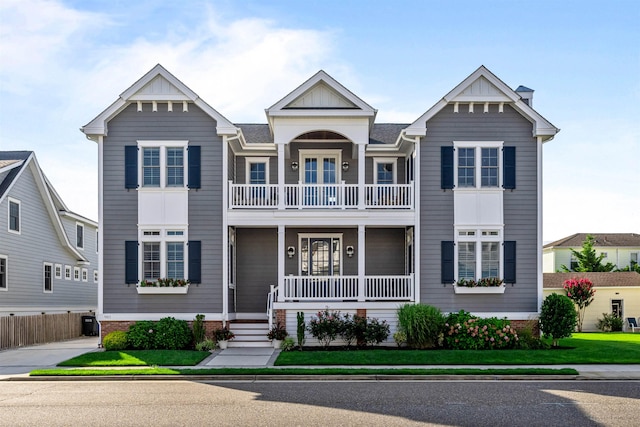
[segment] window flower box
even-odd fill
[[[482,278],[477,281],[473,280],[461,279],[456,283],[454,285],[454,292],[457,294],[503,294],[505,290],[504,283],[500,278]]]
[[[159,279],[156,281],[150,281],[144,280],[137,285],[136,288],[138,294],[187,294],[190,282],[184,279],[173,279],[170,278],[166,279]]]

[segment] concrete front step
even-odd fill
[[[240,347],[271,347],[272,345],[271,341],[267,339],[268,327],[268,323],[262,321],[258,322],[242,321],[244,322],[230,322],[229,329],[235,334],[235,338],[229,342],[228,346],[237,348]]]

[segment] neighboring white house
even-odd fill
[[[96,311],[97,307],[97,297],[99,269],[98,258],[98,223],[69,211],[42,171],[32,151],[0,151],[0,316]]]
[[[579,252],[582,248],[583,243],[590,234],[594,239],[594,249],[598,255],[605,253],[603,263],[609,262],[617,266],[617,268],[622,269],[638,263],[640,256],[640,234],[634,233],[578,233],[544,245],[543,250],[543,273],[551,273],[561,271],[562,265],[568,266],[575,265],[576,260],[572,253],[572,249]]]
[[[586,308],[582,331],[597,331],[596,324],[597,320],[603,317],[603,313],[614,314],[624,319],[631,317],[638,319],[640,315],[640,274],[635,272],[592,272],[578,273],[573,272],[569,273],[544,273],[544,294],[545,298],[552,293],[566,294],[563,287],[565,281],[574,278],[588,278],[593,284],[596,291],[593,302]]]

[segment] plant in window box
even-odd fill
[[[162,278],[160,278],[156,281],[142,280],[138,286],[141,287],[184,287],[190,284],[190,281],[186,279]]]
[[[477,281],[470,279],[466,279],[462,278],[457,281],[456,286],[461,287],[467,287],[471,288],[478,287],[498,287],[503,285],[503,280],[495,277],[488,278],[482,278]]]

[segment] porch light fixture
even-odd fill
[[[344,172],[348,171],[349,167],[349,163],[346,161],[345,160],[342,164],[342,169]]]
[[[291,163],[291,168],[293,171],[297,171],[298,169],[298,162],[294,161],[292,162]]]
[[[289,246],[287,249],[287,254],[288,258],[292,258],[296,255],[295,254],[296,251],[294,246]]]
[[[345,252],[346,250],[346,253],[349,258],[353,257],[354,253],[354,247],[352,246],[347,246]]]

